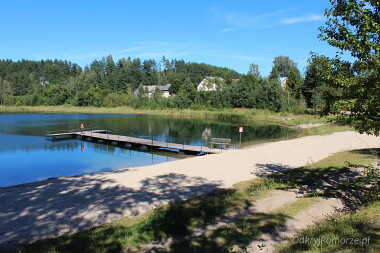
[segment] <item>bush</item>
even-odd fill
[[[18,97],[14,96],[10,96],[4,99],[4,105],[9,106],[14,106],[16,103],[16,98]]]

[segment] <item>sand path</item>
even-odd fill
[[[370,147],[380,147],[380,138],[360,134],[353,132],[343,132],[330,135],[305,137],[291,140],[268,143],[255,146],[246,149],[226,151],[221,154],[198,157],[138,168],[132,168],[105,173],[99,173],[74,177],[67,177],[52,179],[24,185],[0,189],[0,247],[5,247],[20,243],[24,243],[50,236],[73,232],[119,219],[126,216],[136,215],[149,209],[179,198],[183,199],[209,192],[218,187],[229,187],[238,182],[274,172],[301,166],[313,161],[317,161],[337,152]]]

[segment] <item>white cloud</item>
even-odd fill
[[[234,27],[228,27],[230,28],[225,28],[220,31],[224,33],[224,32],[228,32],[238,29]]]
[[[136,47],[132,47],[118,51],[111,55],[121,55],[127,53],[133,52],[136,51],[142,47],[139,46],[134,46]]]
[[[125,57],[160,60],[164,56],[167,58],[172,59],[177,58],[177,59],[194,56],[212,56],[216,54],[218,50],[213,49],[211,45],[194,41],[173,42],[167,41],[160,41],[154,40],[152,41],[146,41],[137,43],[127,48],[118,50],[117,48],[112,51],[100,48],[96,49],[82,48],[84,49],[67,52],[61,52],[61,57],[76,62],[80,61],[84,64],[87,64],[93,60],[112,55],[115,62],[119,59]],[[37,55],[34,57],[39,59],[52,57],[42,57],[42,55]]]
[[[294,17],[282,19],[280,22],[282,24],[288,25],[291,24],[302,23],[306,22],[319,21],[324,19],[323,16],[312,14],[311,15],[299,17]]]
[[[215,8],[210,10],[210,11],[214,16],[217,19],[229,25],[229,27],[222,29],[221,32],[228,32],[239,28],[252,29],[272,27],[276,23],[276,19],[278,20],[280,16],[293,10],[294,9],[288,9],[278,10],[271,12],[260,14],[254,15],[237,12],[230,11],[226,12],[220,11]],[[275,22],[272,21],[275,20]]]
[[[313,14],[302,16],[298,16],[294,15],[295,12],[299,12],[299,10],[292,8],[286,9],[276,10],[272,12],[263,13],[259,13],[255,15],[238,12],[230,11],[222,11],[218,8],[211,8],[210,12],[214,17],[216,19],[226,26],[226,28],[221,29],[220,32],[229,32],[238,29],[264,29],[273,27],[293,24],[323,20],[323,16]]]
[[[160,59],[164,56],[171,59],[176,58],[181,58],[186,56],[203,55],[211,55],[217,51],[217,50],[211,48],[211,46],[197,41],[171,42],[167,41],[147,41],[138,43],[136,46],[122,51],[127,51],[131,53],[131,57],[147,58]]]

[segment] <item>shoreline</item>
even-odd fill
[[[114,221],[124,217],[136,216],[154,208],[178,199],[186,199],[204,194],[219,188],[227,188],[238,182],[305,165],[311,162],[318,161],[336,152],[372,147],[380,149],[380,137],[361,135],[355,132],[341,132],[328,135],[303,137],[289,140],[267,143],[240,150],[233,150],[216,155],[196,157],[143,167],[123,169],[122,170],[41,181],[19,187],[0,188],[0,248],[18,244],[32,242],[46,237],[69,234]]]
[[[322,118],[317,115],[309,114],[294,114],[290,112],[274,112],[262,109],[251,109],[233,108],[215,109],[205,108],[197,110],[191,109],[167,108],[148,109],[144,108],[120,107],[89,107],[67,106],[0,106],[0,113],[12,112],[49,113],[87,113],[91,114],[98,113],[133,114],[138,114],[142,115],[146,114],[153,115],[171,116],[190,117],[195,117],[222,120],[232,120],[238,122],[243,122],[264,121],[268,123],[277,124],[286,127],[297,127],[302,124],[327,123],[327,118]]]
[[[51,180],[55,180],[71,178],[76,178],[88,175],[105,174],[115,173],[120,172],[127,170],[131,168],[137,169],[151,166],[156,165],[158,164],[149,164],[151,165],[138,166],[140,167],[121,168],[113,170],[88,173],[69,176],[65,176],[51,177],[44,179],[36,181],[23,183],[9,186],[0,186],[0,190],[3,189],[7,188],[20,187],[27,186],[40,183]],[[267,144],[281,141],[285,141],[287,140],[278,139],[274,139],[276,140],[259,142],[254,144],[250,144],[246,146],[242,146],[241,149],[235,149],[223,150],[223,152],[226,152],[240,150],[244,150],[255,147],[259,146],[263,146]],[[180,159],[170,161],[162,162],[164,164],[172,162],[175,162],[179,160],[183,160],[197,157],[201,157],[201,156],[191,155],[183,155],[186,156]],[[203,156],[215,155],[217,154],[204,154]],[[296,139],[302,137],[295,137],[297,138],[287,139],[288,140]],[[162,163],[157,163],[160,164]]]

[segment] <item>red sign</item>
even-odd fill
[[[80,129],[83,130],[84,129],[84,125],[82,124],[80,124]]]
[[[243,133],[243,127],[239,127],[239,133]]]

